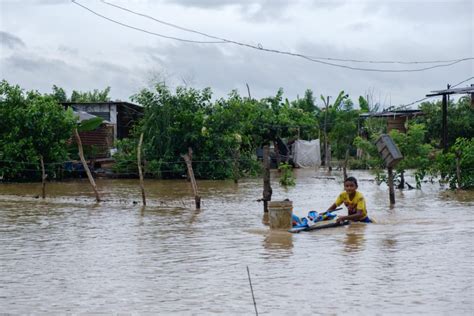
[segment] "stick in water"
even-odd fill
[[[247,270],[249,282],[254,305],[256,315],[258,316],[258,313],[255,299],[252,285],[250,275],[249,268],[247,265]]]

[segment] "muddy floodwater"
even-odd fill
[[[88,182],[79,180],[47,184],[47,199],[35,198],[42,190],[38,183],[0,185],[0,311],[15,314],[111,313],[203,315],[210,314],[255,314],[247,271],[249,267],[257,309],[260,315],[379,314],[474,315],[474,192],[447,192],[437,183],[425,183],[421,190],[396,191],[396,205],[390,208],[387,186],[374,183],[369,172],[351,172],[359,181],[359,189],[366,197],[369,215],[376,218],[377,224],[354,223],[348,226],[296,234],[269,230],[261,203],[255,201],[262,197],[262,179],[242,179],[237,185],[230,181],[197,181],[203,202],[200,212],[194,209],[191,185],[184,180],[159,181],[151,180],[145,182],[149,206],[142,208],[138,180],[98,180],[97,184],[105,201],[96,205]],[[296,187],[285,189],[278,184],[278,173],[272,173],[273,200],[291,199],[295,213],[302,216],[310,210],[325,210],[342,190],[341,176],[337,171],[328,176],[324,171],[296,170]]]

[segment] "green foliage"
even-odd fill
[[[316,107],[315,100],[312,90],[308,89],[307,89],[303,98],[302,99],[298,99],[292,102],[292,106],[302,110],[307,113],[314,113],[319,109]]]
[[[76,121],[71,110],[65,111],[54,98],[48,95],[43,96],[34,91],[25,92],[18,86],[13,86],[2,80],[0,84],[0,152],[0,176],[7,180],[24,178],[39,177],[39,164],[40,156],[43,156],[45,163],[49,164],[64,161],[67,156],[66,143],[71,136]]]
[[[448,105],[448,143],[451,147],[455,143],[457,138],[461,137],[469,139],[474,135],[474,112],[470,103],[470,97],[466,96],[461,98],[456,102],[450,102]],[[419,123],[423,123],[427,128],[426,138],[425,138],[424,142],[430,143],[436,146],[441,146],[442,132],[442,104],[441,100],[436,102],[423,102],[420,107],[424,114],[415,120]]]
[[[433,147],[429,144],[424,143],[426,129],[424,124],[410,123],[407,133],[402,133],[397,130],[391,130],[390,135],[403,155],[403,159],[396,165],[396,170],[399,174],[403,174],[408,169],[416,169],[415,173],[415,177],[417,188],[420,188],[421,182],[432,164],[429,158],[429,154],[433,151]]]
[[[363,96],[359,96],[359,105],[361,112],[362,113],[366,113],[370,111],[368,102]]]
[[[71,95],[70,102],[105,102],[110,101],[109,95],[110,91],[110,87],[108,87],[103,90],[94,89],[93,91],[82,92],[74,90]],[[54,85],[53,87],[53,93],[54,91]]]
[[[353,145],[354,140],[358,132],[358,127],[359,111],[354,109],[353,104],[348,95],[343,91],[341,91],[336,98],[333,104],[327,104],[327,110],[325,109],[319,113],[317,113],[317,118],[322,129],[327,131],[328,137],[328,142],[330,143],[334,157],[338,159],[345,159],[347,149],[350,153],[354,153],[355,149]],[[328,101],[321,94],[321,100],[325,103]]]
[[[113,156],[115,163],[112,169],[117,173],[125,175],[138,173],[137,156],[136,157],[137,152],[138,140],[136,139],[125,139],[121,140],[118,140],[114,143],[118,150]]]
[[[93,118],[86,120],[83,121],[78,124],[77,128],[79,132],[88,131],[92,131],[96,129],[102,124],[103,120],[102,118],[98,117],[93,117]]]
[[[53,89],[52,87],[53,92],[51,95],[58,103],[65,102],[69,101],[68,100],[66,93],[64,89],[59,87],[55,85],[53,85]]]
[[[369,169],[380,169],[384,167],[383,161],[379,154],[376,145],[375,147],[375,142],[379,135],[373,134],[371,140],[367,140],[359,136],[355,137],[354,142],[355,147],[359,149],[363,152],[363,156],[360,160],[362,165],[366,165]],[[350,162],[350,167],[352,168],[354,162]]]
[[[279,183],[284,186],[292,186],[296,185],[292,170],[292,166],[287,163],[281,163],[278,168],[281,172]]]
[[[190,146],[193,150],[193,167],[196,177],[211,179],[235,178],[235,167],[237,163],[234,159],[238,151],[239,175],[254,175],[262,168],[256,158],[256,149],[277,139],[277,137],[286,138],[307,137],[312,139],[318,135],[318,124],[313,114],[305,112],[301,107],[311,104],[312,94],[308,90],[305,97],[306,105],[296,104],[283,99],[283,91],[280,89],[275,96],[258,100],[241,97],[236,91],[232,91],[228,98],[211,102],[211,89],[198,90],[180,87],[173,94],[164,84],[158,84],[152,89],[145,89],[134,96],[133,100],[143,105],[146,111],[134,137],[140,132],[144,132],[144,157],[153,169],[150,173],[163,177],[180,177],[187,173],[181,155],[187,153]]]
[[[463,138],[458,138],[448,153],[438,155],[436,161],[436,168],[447,180],[451,189],[455,189],[457,187],[464,189],[470,189],[474,188],[474,138],[469,139]],[[458,160],[460,171],[460,181],[458,182],[456,169],[457,169],[456,159]]]

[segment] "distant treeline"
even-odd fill
[[[199,90],[180,86],[173,91],[164,84],[156,84],[153,88],[143,89],[131,97],[132,101],[145,107],[142,118],[136,122],[130,138],[117,141],[115,173],[122,174],[137,172],[136,150],[140,134],[144,133],[143,152],[145,173],[146,177],[165,178],[177,178],[186,174],[186,167],[180,155],[187,153],[190,146],[193,150],[193,166],[196,177],[204,179],[224,179],[258,174],[261,167],[256,155],[257,148],[281,139],[290,142],[296,139],[320,139],[323,145],[326,136],[334,159],[348,161],[349,167],[379,169],[384,168],[373,143],[381,133],[386,133],[386,121],[380,118],[359,119],[361,113],[380,111],[380,104],[371,104],[363,97],[359,96],[357,107],[346,92],[341,91],[336,98],[330,99],[322,95],[317,99],[312,90],[306,90],[303,97],[292,100],[285,98],[282,88],[275,95],[260,99],[240,95],[237,91],[232,91],[227,97],[213,100],[211,88]],[[38,175],[41,155],[48,167],[50,177],[59,177],[58,170],[61,162],[77,158],[76,149],[69,141],[77,121],[72,112],[64,110],[59,102],[98,102],[109,101],[110,88],[88,92],[73,91],[69,98],[63,88],[54,86],[51,94],[41,94],[35,91],[26,91],[3,80],[0,85],[0,176],[3,180],[36,179]],[[409,123],[406,135],[395,131],[391,133],[406,158],[397,167],[398,177],[403,177],[404,170],[411,168],[417,169],[417,179],[421,180],[424,176],[441,174],[455,186],[473,187],[474,153],[474,116],[469,97],[465,97],[449,104],[449,128],[448,141],[451,147],[450,152],[443,154],[440,149],[441,131],[441,102],[423,102],[419,108],[425,113]],[[463,170],[461,180],[456,174],[456,165]]]

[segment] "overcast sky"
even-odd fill
[[[335,96],[343,89],[356,103],[359,95],[369,95],[383,106],[406,104],[422,98],[432,90],[444,89],[448,83],[455,84],[474,75],[474,63],[472,59],[449,66],[418,72],[366,72],[322,64],[299,57],[273,53],[230,43],[189,43],[165,38],[121,26],[98,16],[67,0],[0,0],[0,64],[1,78],[27,89],[50,92],[53,85],[63,87],[69,94],[74,90],[84,91],[111,86],[111,98],[125,100],[155,80],[165,80],[169,86],[186,85],[197,88],[211,87],[215,97],[225,96],[234,89],[247,96],[247,83],[253,97],[260,98],[272,95],[281,87],[288,98],[292,99],[303,95],[306,89],[312,89],[317,97],[321,94]],[[112,3],[163,21],[225,39],[258,47],[312,57],[382,61],[418,61],[451,60],[474,57],[474,0],[447,0],[443,1],[407,0],[342,1],[278,0],[107,0]],[[81,4],[100,14],[117,21],[152,33],[189,40],[208,42],[214,39],[170,27],[116,8],[97,0],[76,0]],[[352,63],[319,59],[323,61],[354,67],[398,70],[422,68],[440,64],[394,64]],[[459,87],[474,83],[473,78]]]

